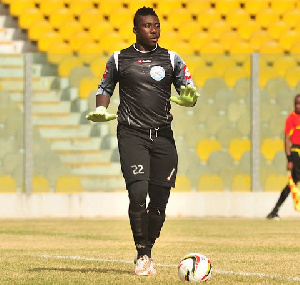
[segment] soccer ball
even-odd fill
[[[211,262],[205,255],[197,253],[190,253],[182,258],[178,266],[178,270],[179,278],[183,281],[195,282],[208,281],[211,277],[212,271],[212,267]]]

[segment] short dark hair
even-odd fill
[[[149,7],[145,7],[145,6],[143,7],[138,9],[135,14],[133,21],[134,27],[138,26],[137,25],[138,17],[141,16],[146,16],[150,15],[158,17],[156,13],[153,8]]]

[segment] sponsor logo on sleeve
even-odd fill
[[[191,75],[186,65],[183,67],[184,73],[184,77],[185,75],[186,80],[191,79]]]
[[[103,75],[103,79],[107,79],[106,78],[110,68],[108,66],[107,64]]]

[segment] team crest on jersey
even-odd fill
[[[191,75],[186,65],[183,67],[184,73],[184,75],[187,80],[190,79],[191,79]]]
[[[150,74],[153,79],[157,81],[161,81],[165,76],[165,71],[163,67],[159,66],[153,66],[150,71]]]

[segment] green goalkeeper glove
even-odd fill
[[[186,86],[188,87],[182,86],[181,87],[180,97],[172,96],[170,97],[170,101],[174,102],[180,106],[191,107],[195,105],[198,97],[201,95],[196,92],[196,87],[192,87],[191,85]]]
[[[94,122],[104,122],[116,119],[119,116],[116,114],[109,114],[107,111],[106,107],[102,106],[98,106],[95,111],[90,112],[86,117],[87,120],[90,120]]]

